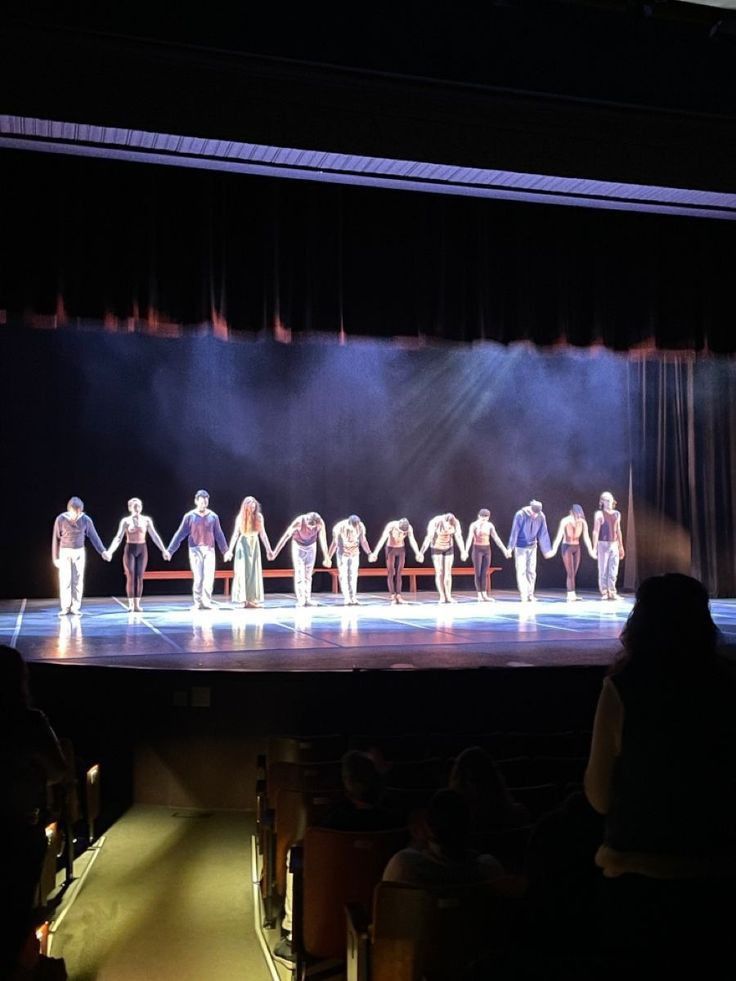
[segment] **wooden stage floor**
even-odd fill
[[[263,609],[243,610],[221,600],[214,611],[191,611],[189,596],[145,596],[143,614],[128,614],[123,597],[86,598],[82,616],[59,617],[56,599],[0,600],[0,642],[17,646],[29,662],[121,668],[257,672],[446,669],[588,665],[606,665],[618,651],[617,639],[633,603],[631,596],[605,602],[589,592],[577,603],[566,603],[564,593],[542,593],[535,604],[521,604],[516,593],[497,592],[495,603],[477,603],[474,594],[458,593],[455,605],[438,605],[434,592],[410,594],[404,606],[387,605],[385,593],[360,593],[361,606],[345,608],[339,595],[314,594],[321,606],[297,610],[290,594],[270,594]],[[730,643],[736,643],[736,600],[714,600],[711,604],[714,618]]]

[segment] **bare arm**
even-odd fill
[[[366,530],[365,525],[361,523],[360,528],[360,543],[363,550],[366,555],[371,556],[371,550],[368,544],[366,537]]]
[[[331,540],[328,552],[328,558],[332,558],[335,553],[337,549],[337,544],[339,533],[339,529],[340,525],[339,524],[333,527],[332,540]]]
[[[623,724],[624,709],[617,691],[610,679],[605,679],[600,696],[595,717],[589,758],[584,777],[584,788],[586,796],[592,807],[601,814],[607,814],[611,805],[613,769],[621,750],[621,735]]]
[[[616,540],[619,546],[619,556],[622,560],[625,554],[624,549],[623,539],[621,527],[621,523],[620,514],[619,515],[616,522]]]
[[[127,522],[128,518],[123,518],[120,522],[118,530],[114,538],[106,551],[112,556],[119,546],[125,534]]]
[[[478,521],[476,520],[469,525],[467,537],[464,548],[464,554],[468,554],[470,550],[473,540],[475,531]]]
[[[491,536],[498,547],[507,559],[510,553],[508,553],[505,545],[498,534],[493,523],[490,523],[490,532]]]
[[[460,522],[457,522],[455,528],[454,535],[454,539],[462,556],[464,557],[466,553],[465,552],[464,545],[462,537],[461,526]]]
[[[565,529],[569,519],[566,517],[561,519],[556,536],[552,545],[551,553],[556,554],[563,538]]]
[[[166,548],[160,536],[155,527],[152,519],[148,516],[147,521],[147,529],[154,543],[164,555],[166,552]]]
[[[272,553],[274,560],[283,548],[287,541],[291,539],[299,524],[298,519],[295,519],[288,527],[279,540]]]
[[[587,522],[584,518],[583,523],[582,537],[585,545],[590,555],[594,558],[596,557],[595,551],[592,545]]]
[[[420,552],[423,555],[428,546],[429,547],[435,536],[435,521],[433,520],[429,522],[426,535],[421,547]]]
[[[376,561],[377,555],[380,550],[388,539],[389,531],[392,523],[390,522],[385,527],[381,536],[377,544],[369,556],[369,561],[374,562]]]
[[[271,548],[269,539],[266,531],[265,520],[261,514],[258,531],[259,537],[264,547],[269,558],[273,555]]]
[[[418,556],[420,551],[417,544],[414,534],[412,526],[410,524],[407,534],[410,543],[416,555]]]
[[[601,526],[603,521],[603,515],[601,511],[596,511],[594,518],[593,532],[591,537],[593,550],[597,549],[598,540]]]
[[[323,565],[329,568],[331,565],[331,556],[328,550],[326,532],[326,527],[323,520],[321,523],[319,534],[319,541],[323,554]]]

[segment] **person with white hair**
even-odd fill
[[[517,582],[521,602],[535,602],[534,592],[536,581],[537,555],[539,545],[545,558],[550,558],[553,554],[545,515],[541,501],[533,499],[524,507],[517,511],[514,517],[507,547],[508,551],[513,551]]]
[[[616,508],[616,502],[611,492],[605,491],[600,495],[599,508],[595,513],[592,535],[593,550],[597,553],[599,590],[603,600],[614,600],[618,598],[616,583],[620,561],[624,559],[625,555],[621,525],[621,514]]]

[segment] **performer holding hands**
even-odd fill
[[[625,556],[621,526],[621,516],[619,511],[615,510],[616,502],[612,494],[607,491],[600,494],[599,509],[595,512],[592,539],[593,548],[597,553],[599,576],[599,588],[602,599],[614,600],[618,598],[616,585],[619,563]]]
[[[76,495],[69,499],[66,512],[59,514],[55,520],[52,535],[52,560],[54,567],[58,570],[60,603],[59,617],[69,614],[80,614],[82,600],[84,589],[84,575],[86,559],[85,550],[85,541],[88,537],[93,546],[105,561],[110,561],[111,556],[105,549],[92,521],[84,512],[84,502]]]
[[[435,570],[435,580],[441,603],[450,603],[455,602],[452,598],[452,569],[454,558],[454,543],[455,541],[462,556],[464,552],[464,545],[461,535],[461,526],[454,514],[450,513],[434,516],[429,522],[426,535],[419,554],[422,558],[418,558],[420,562],[429,546]]]
[[[152,518],[142,514],[142,500],[134,496],[127,503],[129,515],[121,519],[117,533],[107,550],[111,557],[125,537],[125,544],[123,554],[123,565],[126,581],[126,591],[129,612],[141,612],[141,601],[143,586],[143,577],[148,561],[146,538],[149,534],[161,552],[165,561],[169,561],[171,556],[155,528]]]
[[[312,579],[316,558],[318,540],[322,550],[324,568],[330,568],[332,563],[328,551],[324,519],[317,513],[311,512],[297,516],[290,524],[273,550],[271,558],[275,560],[287,541],[291,540],[291,549],[294,572],[294,583],[297,606],[310,606],[317,605],[311,600]]]
[[[360,552],[360,547],[367,555],[371,554],[370,548],[367,542],[365,525],[357,515],[351,515],[334,526],[333,535],[328,554],[330,558],[337,552],[337,563],[339,574],[340,586],[345,605],[359,605],[357,599],[357,587]]]
[[[546,520],[541,502],[533,499],[528,505],[518,510],[515,514],[507,548],[514,554],[517,583],[522,602],[535,602],[534,592],[536,580],[537,552],[538,543],[545,558],[551,558],[552,552]]]
[[[209,493],[202,488],[194,494],[195,508],[185,513],[178,529],[168,546],[168,551],[172,556],[186,537],[188,543],[189,561],[193,576],[193,609],[213,609],[212,594],[214,586],[216,564],[215,543],[219,547],[222,554],[226,554],[228,547],[227,541],[222,531],[218,515],[209,509]]]
[[[382,546],[386,543],[385,555],[386,559],[388,592],[391,604],[401,604],[405,602],[402,597],[402,573],[405,563],[406,551],[405,542],[407,538],[414,551],[417,562],[423,562],[423,556],[416,541],[412,527],[407,518],[403,518],[389,522],[386,526],[377,545],[369,556],[369,562],[374,563]]]
[[[474,578],[478,601],[495,601],[487,592],[487,576],[491,563],[491,547],[490,542],[491,536],[507,560],[512,555],[498,536],[494,525],[490,520],[490,511],[484,508],[479,510],[477,518],[470,526],[462,556],[464,562],[471,552],[474,573]]]
[[[596,554],[592,546],[587,522],[582,506],[578,504],[573,504],[568,515],[560,521],[557,534],[552,546],[552,555],[556,554],[561,545],[561,556],[566,575],[567,602],[579,600],[576,594],[576,575],[580,564],[581,554],[580,540],[582,539],[591,557],[595,560]]]
[[[263,543],[268,559],[272,559],[273,554],[266,530],[260,502],[252,496],[248,496],[243,499],[229,544],[228,549],[223,558],[227,562],[234,558],[234,569],[231,602],[252,608],[263,606],[264,596],[262,565],[259,540]]]

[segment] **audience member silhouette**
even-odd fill
[[[434,794],[425,813],[422,840],[400,851],[389,860],[383,875],[385,881],[405,882],[420,885],[444,885],[488,881],[504,875],[503,866],[491,855],[480,855],[468,846],[470,827],[470,810],[462,796],[453,790],[443,789]]]
[[[517,827],[528,824],[530,816],[526,807],[514,799],[492,757],[480,746],[465,748],[455,759],[449,778],[449,788],[462,796],[468,806],[471,832],[482,832],[495,829]]]
[[[633,958],[640,967],[644,960],[675,964],[693,956],[728,956],[733,967],[733,952],[725,950],[730,931],[730,912],[736,880],[736,683],[733,667],[719,648],[719,633],[710,615],[707,591],[698,581],[682,574],[668,574],[643,581],[621,638],[624,652],[605,680],[596,711],[590,757],[585,776],[585,791],[592,806],[605,817],[604,841],[595,858],[603,873],[600,888],[600,921],[603,943],[611,956],[627,967]]]

